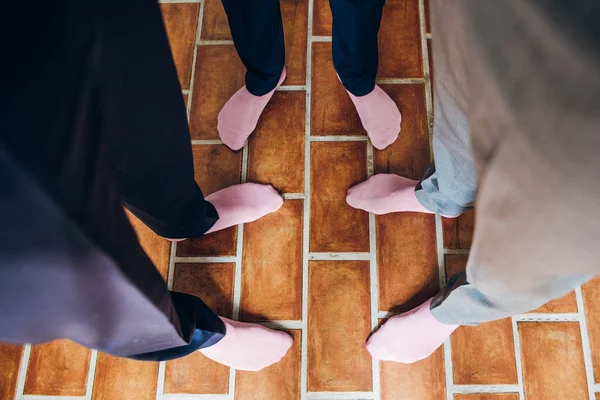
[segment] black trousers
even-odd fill
[[[279,4],[279,0],[222,0],[227,16],[236,49],[246,69],[246,83],[248,91],[257,96],[264,95],[276,87],[285,63],[284,35]],[[333,30],[332,35],[333,61],[337,72],[346,89],[357,97],[370,93],[374,88],[378,64],[378,45],[377,36],[379,29],[385,0],[329,0],[333,16]]]
[[[158,4],[152,0],[64,0],[56,2],[9,3],[0,32],[6,62],[0,63],[0,221],[0,341],[37,343],[58,338],[69,338],[84,345],[116,355],[149,360],[173,359],[218,342],[225,332],[222,322],[199,298],[169,291],[157,270],[142,249],[123,209],[124,204],[160,236],[176,238],[201,236],[219,219],[215,208],[205,200],[194,179],[191,145],[184,105]]]

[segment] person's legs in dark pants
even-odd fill
[[[348,91],[355,96],[364,96],[372,92],[375,87],[375,81],[378,68],[378,36],[385,0],[373,0],[369,1],[355,0],[329,0],[333,18],[332,35],[332,52],[334,65],[340,79]]]
[[[268,213],[282,199],[269,185],[238,185],[213,194],[206,202],[194,181],[190,142],[183,104],[158,5],[152,1],[134,0],[125,2],[58,2],[49,7],[40,3],[42,19],[25,25],[42,49],[30,57],[26,66],[17,70],[11,65],[2,66],[0,103],[6,106],[0,122],[3,133],[0,151],[1,218],[6,224],[2,232],[0,318],[11,323],[0,326],[0,340],[19,342],[38,342],[64,337],[115,355],[154,361],[180,357],[202,348],[211,359],[241,369],[256,370],[280,360],[291,344],[290,336],[254,325],[237,323],[218,317],[196,297],[169,291],[164,281],[141,248],[122,208],[123,202],[160,235],[198,235]],[[21,42],[7,50],[8,56],[15,56],[31,42],[24,35]],[[28,15],[28,6],[15,5],[14,15]],[[26,18],[13,18],[18,25]],[[9,23],[8,32],[18,27]],[[33,119],[30,110],[39,109]]]
[[[246,85],[233,95],[220,112],[218,119],[218,132],[223,142],[233,150],[240,150],[245,144],[248,137],[255,128],[264,108],[271,98],[276,87],[282,83],[286,75],[284,64],[285,58],[284,35],[280,9],[279,0],[221,0],[227,15],[232,36],[238,54],[246,69]]]
[[[279,0],[221,0],[228,18],[233,41],[239,56],[246,69],[246,88],[253,96],[262,96],[273,90],[277,85],[284,67],[285,59],[284,34],[280,9]]]
[[[377,37],[380,25],[385,0],[329,0],[333,17],[332,47],[334,64],[339,77],[351,98],[356,108],[362,123],[376,149],[382,150],[394,142],[400,133],[401,116],[397,107],[391,98],[381,89],[375,83],[378,66],[378,42]]]

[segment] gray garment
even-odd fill
[[[600,157],[600,6],[592,1],[454,0],[432,0],[435,94],[434,156],[437,172],[423,180],[416,194],[425,207],[443,214],[453,214],[473,200],[474,190],[477,186],[476,232],[465,276],[454,276],[434,301],[433,313],[442,323],[475,324],[528,311],[565,294],[600,272]],[[477,171],[476,185],[472,173],[473,160]]]

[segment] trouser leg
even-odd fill
[[[476,174],[470,137],[470,129],[468,117],[468,69],[466,59],[459,54],[448,50],[450,46],[442,46],[436,42],[433,47],[433,59],[435,64],[434,99],[434,131],[433,142],[434,164],[429,168],[424,177],[416,189],[415,194],[423,206],[432,211],[447,215],[457,216],[472,206],[475,200],[476,190]],[[461,50],[460,39],[452,42],[456,51]]]
[[[15,17],[8,22],[8,30],[22,28],[38,40],[24,67],[2,64],[0,100],[5,113],[1,114],[0,183],[0,218],[3,222],[0,239],[0,340],[22,343],[36,343],[59,338],[69,338],[86,346],[116,355],[151,360],[175,358],[215,343],[224,335],[224,327],[219,318],[195,297],[169,291],[162,278],[140,246],[123,210],[123,178],[114,171],[115,150],[105,129],[118,123],[112,113],[106,98],[108,78],[123,79],[120,75],[107,75],[105,69],[116,68],[119,62],[110,51],[111,38],[128,35],[120,19],[137,22],[135,28],[144,29],[145,21],[160,27],[160,20],[146,17],[158,16],[158,4],[149,1],[113,2],[66,2],[40,3],[38,11],[31,20],[26,17],[32,4],[12,4]],[[139,101],[133,86],[121,81],[124,100]],[[12,58],[30,42],[25,34],[6,54]],[[128,114],[118,116],[124,126],[135,127]]]
[[[538,308],[544,304],[567,294],[584,283],[593,278],[593,275],[572,275],[567,272],[550,280],[539,280],[539,284],[532,290],[526,293],[515,292],[510,286],[494,284],[498,286],[493,295],[486,294],[479,289],[477,284],[468,283],[467,273],[462,272],[452,276],[444,288],[434,299],[432,303],[432,312],[438,321],[446,324],[467,325],[475,325],[527,312]],[[523,278],[519,276],[514,276],[515,280]],[[477,268],[474,264],[471,268],[472,271]]]
[[[122,5],[123,10],[113,13],[107,10],[106,23],[98,27],[103,40],[101,58],[99,95],[102,99],[102,134],[127,208],[162,237],[177,238],[198,237],[207,231],[219,218],[213,206],[204,200],[202,193],[195,181],[190,137],[185,109],[175,68],[158,6],[149,1],[130,1]]]
[[[362,96],[370,93],[374,88],[378,65],[378,42],[377,37],[380,25],[385,0],[329,0],[333,17],[332,43],[333,59],[334,65],[339,76],[346,89],[355,96]]]
[[[285,63],[285,52],[284,35],[280,9],[279,0],[222,0],[228,19],[233,41],[239,56],[246,69],[246,86],[249,92],[257,96],[261,96],[271,91],[276,87]]]
[[[420,203],[426,208],[437,213],[449,216],[458,216],[468,209],[473,207],[476,193],[476,180],[473,160],[468,148],[460,146],[449,147],[434,136],[433,143],[435,165],[431,165],[426,172],[425,176],[417,186],[415,190],[415,194]]]

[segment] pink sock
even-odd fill
[[[235,185],[221,190],[206,197],[206,200],[212,204],[216,209],[219,215],[219,219],[205,234],[215,232],[242,223],[246,223],[254,221],[266,215],[276,211],[283,205],[283,198],[272,186],[252,183],[244,183],[246,184]],[[177,242],[184,240],[186,238],[171,238],[167,240]]]
[[[418,181],[413,180],[393,174],[377,174],[365,181],[351,188],[348,192],[346,200],[351,207],[364,210],[379,215],[396,212],[409,212],[434,213],[421,205],[416,196],[414,191]]]
[[[404,314],[392,317],[367,340],[367,349],[374,359],[407,363],[412,363],[426,358],[430,355],[457,329],[459,325],[445,325],[436,320],[430,309],[432,298],[420,306]]]
[[[251,324],[239,322],[220,317],[226,328],[226,334],[217,344],[198,351],[214,361],[239,370],[258,371],[280,361],[286,354],[293,343],[292,337],[286,333],[269,329],[257,324]]]
[[[231,97],[223,107],[218,116],[218,122],[217,129],[220,137],[224,144],[235,151],[239,150],[243,148],[249,136],[255,129],[261,114],[275,92],[275,89],[268,93],[262,96],[256,96],[250,93],[244,86]],[[286,77],[286,70],[284,66],[277,88],[281,85]]]
[[[401,126],[401,114],[395,103],[380,87],[376,85],[373,91],[367,95],[358,97],[348,92],[349,95],[353,102],[361,120],[363,126],[371,140],[374,147],[380,150],[384,149],[393,143],[397,138],[400,132]]]
[[[254,221],[266,215],[276,211],[283,205],[283,198],[272,186],[252,183],[244,183],[246,184],[235,185],[214,193],[206,197],[206,201],[210,202],[216,209],[219,215],[219,218],[215,225],[208,230],[206,234],[221,230],[242,223],[246,223]]]

